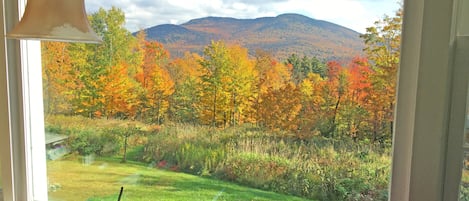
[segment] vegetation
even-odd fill
[[[237,45],[229,45],[222,41],[213,41],[205,47],[204,54],[187,53],[184,57],[170,60],[169,54],[159,42],[145,40],[145,33],[141,32],[135,37],[123,28],[124,16],[120,9],[114,8],[108,11],[101,9],[90,18],[98,34],[102,35],[104,43],[100,45],[69,44],[57,42],[43,42],[43,51],[45,99],[47,114],[81,115],[91,118],[124,119],[136,120],[146,123],[160,125],[170,121],[198,125],[207,125],[218,128],[236,127],[248,123],[273,131],[286,131],[300,139],[308,139],[317,135],[330,138],[347,136],[357,141],[390,142],[392,130],[392,112],[394,107],[396,74],[399,52],[400,14],[393,18],[386,18],[363,35],[366,47],[365,52],[368,58],[357,57],[345,65],[334,61],[323,62],[315,58],[299,57],[293,53],[285,62],[278,62],[271,54],[260,50],[253,56],[248,55],[248,49]]]
[[[334,140],[320,137],[299,141],[292,137],[280,132],[271,133],[251,126],[223,129],[214,129],[208,126],[195,126],[184,124],[165,125],[155,129],[150,126],[138,122],[126,121],[116,121],[104,124],[108,120],[100,120],[96,121],[83,117],[49,116],[47,129],[54,132],[65,133],[69,135],[69,146],[75,154],[87,156],[104,157],[122,156],[124,144],[122,140],[117,144],[102,136],[112,136],[112,132],[119,130],[123,132],[135,132],[136,128],[126,126],[130,124],[137,125],[138,134],[129,136],[129,149],[134,150],[129,153],[128,160],[142,162],[152,167],[197,175],[205,177],[229,181],[242,185],[310,199],[327,200],[382,200],[386,199],[390,167],[389,148],[378,145],[371,145],[364,143],[356,143],[349,139]],[[75,136],[90,135],[87,133],[99,133],[91,140],[85,141]],[[59,170],[49,168],[49,175],[66,173],[55,173]],[[74,162],[66,159],[65,161],[53,161],[48,164]],[[117,146],[118,152],[102,151]],[[80,150],[90,150],[95,152],[84,153]]]
[[[74,154],[81,156],[113,157],[117,155],[122,157],[122,162],[144,162],[161,168],[229,181],[252,187],[310,199],[329,200],[386,200],[390,166],[389,153],[391,142],[393,109],[395,101],[396,74],[399,54],[401,11],[394,17],[386,17],[368,30],[363,36],[365,44],[364,57],[356,57],[350,62],[325,61],[293,54],[285,61],[279,61],[267,52],[259,50],[253,55],[244,47],[215,40],[206,45],[202,55],[188,52],[181,58],[170,59],[169,53],[160,42],[147,40],[144,31],[134,36],[122,27],[125,17],[120,9],[112,8],[106,11],[102,9],[90,16],[92,26],[105,42],[99,45],[43,42],[43,65],[46,119],[46,127],[49,131],[69,135],[68,146]],[[57,161],[49,164],[66,164],[74,161]],[[153,178],[156,173],[148,170],[148,177]]]

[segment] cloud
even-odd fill
[[[126,27],[131,31],[136,31],[141,28],[145,28],[157,25],[170,23],[175,24],[180,24],[188,21],[191,19],[209,16],[231,17],[238,18],[253,18],[269,16],[274,16],[285,13],[299,13],[317,19],[329,21],[362,32],[375,21],[385,14],[392,15],[394,11],[399,7],[397,2],[390,6],[390,1],[378,0],[200,0],[196,1],[178,0],[108,0],[104,1],[86,0],[87,13],[91,13],[97,11],[100,7],[108,9],[114,6],[122,9],[126,16]]]

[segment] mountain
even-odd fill
[[[172,56],[182,56],[184,52],[189,51],[202,53],[205,46],[209,44],[211,40],[223,40],[227,43],[234,43],[239,44],[249,49],[252,55],[256,49],[262,49],[270,52],[280,59],[284,59],[293,53],[300,55],[313,56],[327,60],[348,61],[355,56],[360,55],[363,48],[363,42],[359,37],[360,33],[339,25],[325,21],[317,20],[298,14],[283,14],[276,17],[265,17],[253,19],[240,19],[221,17],[207,17],[198,19],[194,19],[180,25],[175,25],[167,24],[151,27],[144,30],[147,35],[147,39],[159,41],[169,50]]]

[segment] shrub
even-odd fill
[[[69,136],[68,141],[68,146],[72,152],[75,152],[84,155],[95,154],[99,156],[111,156],[120,152],[123,139],[123,134],[133,134],[140,130],[143,126],[141,123],[130,121],[100,119],[91,119],[79,116],[50,115],[46,117],[46,131]],[[128,125],[135,125],[132,127]]]
[[[120,151],[120,147],[119,138],[114,133],[103,131],[89,129],[91,130],[85,130],[75,133],[70,134],[68,141],[68,145],[72,152],[76,152],[82,155],[86,155],[95,154],[99,156],[111,156],[116,154]]]

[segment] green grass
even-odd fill
[[[295,201],[306,200],[301,198],[278,194],[245,187],[230,183],[186,174],[152,168],[142,164],[129,162],[124,164],[120,163],[118,159],[105,159],[97,160],[90,164],[85,164],[79,159],[70,158],[66,160],[56,161],[48,161],[49,198],[53,201],[71,200],[74,201],[112,201],[117,200],[118,194],[121,186],[124,186],[124,191],[122,201],[143,201],[162,200],[166,201],[203,200],[223,201],[230,200],[243,201],[247,200],[251,201],[290,200]]]

